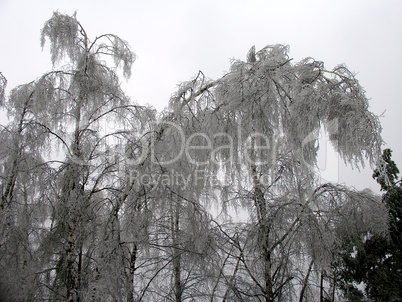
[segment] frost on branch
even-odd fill
[[[129,104],[129,98],[121,91],[120,82],[115,68],[108,66],[104,57],[112,57],[117,68],[121,63],[124,76],[128,78],[131,74],[131,68],[135,58],[127,42],[112,34],[101,35],[91,41],[83,27],[77,20],[75,14],[73,16],[63,15],[55,12],[50,20],[45,23],[41,33],[42,48],[47,38],[51,45],[52,62],[53,66],[66,55],[69,60],[62,70],[54,70],[44,75],[34,82],[31,107],[38,119],[47,124],[53,129],[65,130],[74,123],[78,126],[86,124],[98,127],[102,117],[106,115],[123,120],[128,112],[137,106]]]
[[[2,106],[5,98],[5,88],[7,84],[7,80],[6,79],[0,71],[0,106]]]
[[[123,62],[123,74],[126,79],[130,78],[131,74],[131,69],[133,61],[134,63],[135,58],[134,54],[132,52],[129,47],[128,43],[125,41],[116,36],[114,36],[113,43],[113,57],[115,65],[118,67],[121,62]]]
[[[388,232],[388,226],[387,209],[385,204],[380,202],[380,197],[373,194],[370,190],[356,191],[340,185],[324,184],[316,189],[311,198],[305,206],[301,216],[301,240],[305,240],[309,252],[314,259],[322,265],[329,265],[336,255],[336,251],[340,249],[342,244],[347,240],[354,242],[359,242],[367,236],[374,235],[387,236]]]
[[[54,12],[52,18],[47,21],[41,31],[41,45],[43,49],[47,37],[50,41],[50,45],[51,59],[53,65],[63,58],[65,54],[73,61],[76,61],[79,49],[76,45],[80,42],[79,35],[79,24],[75,16],[71,17],[70,16],[61,14],[57,12]]]
[[[338,66],[331,71],[325,69],[324,64],[311,58],[307,58],[293,65],[288,55],[288,47],[281,45],[275,45],[263,48],[254,55],[256,59],[245,62],[238,60],[232,62],[230,73],[224,76],[215,90],[216,105],[223,114],[236,116],[235,120],[244,122],[243,129],[250,132],[257,131],[267,134],[274,134],[279,137],[286,138],[289,149],[302,151],[302,155],[312,164],[316,163],[317,153],[317,137],[305,144],[306,139],[320,129],[323,124],[330,133],[330,138],[339,153],[347,163],[364,166],[364,160],[368,159],[373,166],[379,157],[382,140],[380,136],[381,129],[378,117],[369,111],[369,107],[365,92],[353,75],[345,66]]]
[[[369,104],[364,90],[351,72],[345,66],[341,65],[333,69],[329,74],[333,76],[322,92],[328,95],[327,104],[325,115],[327,121],[336,119],[339,125],[338,132],[330,136],[330,140],[335,140],[338,151],[346,163],[356,164],[361,163],[364,167],[364,159],[368,159],[371,165],[375,165],[381,154],[381,150],[382,140],[380,136],[381,128],[378,117],[369,111]]]
[[[111,56],[117,68],[122,62],[123,75],[128,79],[131,75],[131,69],[132,65],[135,60],[135,56],[128,43],[117,36],[112,34],[106,34],[95,38],[92,42],[89,38],[82,25],[77,21],[75,13],[73,16],[64,15],[54,11],[52,18],[46,22],[41,32],[41,45],[43,49],[47,38],[50,42],[51,61],[54,65],[67,55],[71,62],[79,67],[86,66],[89,60],[99,60],[99,55]],[[97,43],[104,40],[106,42]],[[82,71],[86,72],[86,68]]]
[[[33,83],[29,83],[27,84],[18,86],[11,90],[10,95],[6,102],[7,112],[9,117],[17,118],[23,115],[25,111],[29,111],[28,109],[31,104],[32,95],[34,90],[33,89]]]

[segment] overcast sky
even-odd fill
[[[217,0],[191,1],[154,1],[150,0],[124,1],[84,1],[80,0],[60,1],[39,1],[0,0],[0,26],[2,33],[0,52],[0,70],[8,80],[8,91],[17,85],[32,81],[51,69],[48,47],[42,53],[39,37],[44,22],[50,18],[54,10],[71,15],[77,10],[77,18],[92,38],[105,33],[113,33],[128,41],[138,58],[134,65],[132,78],[123,84],[128,95],[140,104],[149,103],[161,111],[167,104],[170,96],[180,82],[188,80],[200,70],[208,77],[214,79],[222,76],[229,68],[231,58],[244,59],[251,46],[255,45],[257,50],[267,45],[280,43],[290,45],[290,56],[296,62],[308,56],[323,62],[328,70],[343,62],[356,73],[361,85],[365,88],[373,112],[381,117],[385,147],[394,149],[393,157],[402,171],[402,137],[401,133],[402,105],[402,1],[337,0],[329,1],[320,0],[300,1],[269,0],[263,1],[221,1]],[[332,165],[332,179],[362,189],[367,186],[378,192],[378,187],[372,179],[370,168],[360,174],[346,168],[328,152],[331,163],[321,163],[321,170],[328,170]]]

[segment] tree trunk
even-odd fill
[[[67,262],[66,267],[67,302],[78,302],[77,285],[78,268],[75,268],[76,250],[76,226],[79,216],[76,210],[77,206],[76,203],[80,202],[82,194],[80,184],[80,165],[79,160],[81,159],[80,142],[80,130],[82,98],[78,100],[75,116],[75,121],[74,140],[72,143],[72,154],[74,159],[70,164],[72,169],[66,173],[71,173],[71,175],[67,175],[67,190],[63,193],[67,195],[66,203],[67,201],[67,209],[68,213],[66,213],[69,218],[67,222],[68,231],[67,238],[68,247],[66,253],[66,258]]]
[[[266,302],[273,302],[273,285],[271,272],[272,270],[271,249],[270,242],[270,229],[267,214],[266,206],[266,202],[262,191],[259,186],[255,186],[254,199],[257,208],[259,219],[259,226],[262,245],[262,258],[264,262],[264,287],[265,291],[264,293]]]
[[[134,277],[136,261],[137,257],[138,247],[136,243],[134,243],[133,249],[130,256],[130,266],[129,277],[128,286],[129,284],[127,295],[127,302],[134,302],[134,295],[133,297],[134,291]]]
[[[324,271],[321,272],[320,283],[320,302],[324,302],[324,287],[323,289],[324,283]]]
[[[333,280],[332,288],[332,292],[331,296],[332,302],[335,302],[336,286],[336,274],[334,271],[333,275],[333,279],[332,282]]]
[[[81,301],[81,297],[82,293],[81,294],[82,282],[82,272],[83,250],[82,241],[79,245],[78,261],[77,276],[77,287],[76,292],[77,290],[77,296],[76,301],[79,302]]]
[[[273,285],[271,272],[272,268],[271,254],[270,235],[270,228],[268,220],[268,213],[266,205],[266,202],[259,178],[256,165],[255,138],[253,137],[251,141],[251,157],[252,161],[251,168],[251,176],[253,181],[254,191],[254,197],[253,195],[254,202],[257,212],[261,242],[262,255],[264,270],[264,294],[266,302],[273,302]]]
[[[303,282],[302,288],[300,293],[299,302],[303,302],[306,289],[307,289],[308,280],[312,269],[313,264],[313,260],[312,259],[309,265],[308,270],[304,279]]]
[[[3,193],[1,197],[0,207],[0,211],[4,210],[4,207],[11,203],[13,199],[13,194],[15,185],[17,180],[17,176],[19,171],[19,164],[21,160],[22,151],[22,147],[20,145],[21,137],[23,134],[23,124],[25,119],[25,115],[28,110],[28,104],[31,96],[24,102],[24,108],[19,121],[16,136],[15,138],[14,136],[13,156],[15,156],[11,166],[10,173],[8,179],[9,179]]]
[[[268,302],[272,302],[273,300],[272,278],[271,273],[272,262],[271,261],[271,253],[268,249],[264,249],[264,271],[265,291],[265,301]]]
[[[75,257],[75,252],[74,254],[75,246],[75,238],[74,231],[70,228],[67,240],[68,240],[68,247],[66,253],[66,261],[67,259],[66,268],[66,279],[67,299],[65,299],[69,302],[75,302],[76,276],[76,272],[74,267]]]
[[[180,226],[179,222],[180,212],[180,207],[179,200],[173,212],[172,221],[172,229],[173,251],[173,261],[172,259],[173,266],[174,282],[174,286],[175,302],[181,302],[182,300],[183,289],[181,279],[181,253],[179,249],[179,234]]]
[[[233,283],[235,279],[239,266],[241,259],[241,254],[240,254],[237,261],[232,275],[229,282],[228,287],[223,298],[222,302],[226,302],[231,289],[233,288]],[[212,297],[211,300],[212,302]]]
[[[96,276],[95,274],[94,282],[93,286],[91,290],[91,300],[92,302],[96,302],[99,301],[97,297],[97,282],[98,282],[100,278],[100,274],[97,266],[95,269]]]
[[[174,271],[175,289],[174,287],[175,293],[175,300],[176,302],[180,302],[182,301],[182,297],[183,291],[181,281],[181,272],[180,255],[179,253],[175,253],[173,263],[174,267]]]

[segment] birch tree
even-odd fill
[[[45,226],[47,215],[50,209],[46,199],[52,182],[50,177],[51,168],[44,160],[41,154],[45,137],[40,129],[33,126],[35,119],[30,109],[33,94],[32,83],[13,88],[10,95],[3,104],[11,121],[8,125],[2,127],[0,134],[2,143],[0,148],[1,162],[0,182],[1,186],[0,215],[1,226],[0,231],[1,242],[0,247],[1,252],[0,263],[3,272],[3,276],[0,281],[2,285],[2,292],[7,298],[24,301],[35,298],[38,293],[40,286],[35,272],[41,269],[40,253],[38,246],[47,233]]]
[[[127,43],[116,35],[108,34],[99,36],[91,40],[75,16],[70,16],[54,13],[51,19],[46,22],[41,32],[41,43],[43,47],[47,39],[50,41],[51,60],[55,68],[61,64],[61,69],[51,71],[29,85],[30,93],[28,98],[15,98],[14,108],[22,107],[24,103],[28,103],[28,111],[36,118],[30,124],[43,133],[48,139],[46,144],[51,148],[58,145],[65,154],[65,159],[59,160],[54,175],[56,179],[51,202],[53,207],[51,232],[46,240],[50,264],[47,269],[55,268],[55,277],[47,285],[52,291],[53,298],[69,301],[78,301],[83,299],[86,288],[92,277],[95,262],[91,259],[103,249],[99,236],[91,244],[91,231],[95,232],[103,211],[115,211],[114,207],[98,205],[114,199],[110,193],[114,186],[113,180],[116,170],[115,155],[108,156],[107,138],[124,134],[124,129],[115,134],[105,128],[106,122],[114,121],[123,127],[133,122],[135,114],[140,115],[141,107],[131,104],[120,88],[116,68],[108,67],[102,57],[111,58],[116,67],[122,67],[123,75],[128,78],[131,73],[131,66],[135,58]],[[52,247],[54,254],[49,252]]]
[[[139,263],[151,262],[154,256],[155,260],[153,267],[139,265],[136,273],[144,280],[149,280],[143,285],[147,291],[142,290],[138,300],[156,300],[164,298],[170,301],[184,301],[192,297],[203,297],[208,294],[207,286],[209,273],[205,273],[212,268],[209,252],[213,250],[214,235],[211,226],[210,216],[205,209],[202,197],[195,192],[201,193],[202,186],[196,182],[192,176],[192,168],[184,157],[178,160],[177,155],[182,138],[180,127],[191,126],[186,123],[187,119],[181,112],[171,112],[168,116],[164,116],[160,121],[155,123],[143,142],[144,147],[139,162],[133,160],[131,168],[133,187],[133,192],[142,192],[148,209],[152,214],[152,223],[148,228],[148,260],[138,256]],[[173,120],[178,123],[179,127],[175,126]],[[160,260],[156,261],[156,255],[159,255]]]
[[[312,197],[318,184],[315,166],[317,159],[317,133],[321,126],[326,128],[337,151],[344,160],[352,165],[364,165],[365,158],[373,165],[379,158],[381,141],[379,121],[368,109],[368,102],[360,85],[351,72],[343,65],[330,70],[325,69],[324,64],[309,57],[293,65],[286,46],[276,45],[266,47],[256,53],[254,47],[249,51],[246,62],[239,60],[232,61],[231,71],[219,80],[211,81],[199,75],[193,80],[183,84],[171,102],[173,113],[182,112],[187,116],[188,124],[185,129],[192,129],[200,141],[207,136],[221,148],[214,148],[201,142],[206,147],[192,158],[192,167],[201,167],[207,177],[221,175],[218,201],[224,203],[230,199],[250,208],[251,236],[255,237],[255,263],[246,270],[255,283],[257,292],[245,293],[254,296],[262,296],[264,301],[278,300],[286,288],[291,288],[291,282],[295,277],[290,261],[282,261],[288,248],[294,249],[295,239],[306,211],[313,211]],[[216,189],[206,181],[206,190],[211,192]],[[285,271],[292,272],[286,278]]]

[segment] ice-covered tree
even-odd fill
[[[48,128],[50,133],[54,134],[68,156],[59,169],[58,195],[54,215],[54,232],[58,233],[60,254],[57,266],[56,284],[66,289],[66,300],[73,301],[83,299],[86,287],[94,278],[99,280],[113,274],[110,269],[124,272],[124,267],[113,268],[113,259],[124,259],[123,255],[118,253],[117,257],[111,257],[110,253],[119,245],[119,209],[123,200],[115,191],[120,189],[116,174],[119,159],[109,149],[128,133],[127,125],[134,129],[141,125],[136,121],[142,113],[142,109],[131,102],[121,89],[116,67],[121,67],[126,78],[130,77],[132,64],[135,58],[127,42],[112,34],[97,36],[92,41],[75,17],[54,13],[51,19],[46,22],[41,32],[41,46],[49,39],[52,63],[56,67],[58,62],[68,63],[60,70],[55,70],[41,77],[36,83],[35,104],[37,112],[43,119],[42,126]],[[91,232],[97,232],[97,221],[102,214],[108,216],[104,221],[104,235],[100,231],[98,237],[91,238]],[[110,289],[117,298],[121,295],[120,288],[111,284]],[[105,262],[91,260],[95,254],[103,258]],[[107,123],[113,123],[117,131],[111,131],[107,127]],[[111,67],[106,63],[109,57],[115,63]],[[99,272],[101,276],[94,276],[93,269]],[[104,266],[97,267],[98,263]]]
[[[256,52],[252,46],[245,60],[233,60],[229,72],[217,80],[208,79],[201,71],[190,81],[181,83],[171,98],[168,108],[158,116],[154,110],[136,105],[121,90],[118,73],[121,66],[123,76],[129,78],[135,57],[127,42],[112,34],[90,37],[76,17],[55,13],[45,24],[41,32],[41,45],[49,41],[53,70],[30,83],[15,88],[5,101],[12,122],[1,129],[1,186],[1,220],[13,222],[1,228],[2,267],[10,259],[17,259],[6,273],[21,283],[21,297],[73,301],[147,301],[163,299],[179,302],[187,299],[217,301],[301,301],[334,299],[339,256],[343,240],[356,241],[367,233],[380,234],[386,230],[387,220],[383,204],[369,191],[358,192],[338,184],[322,184],[317,176],[318,134],[321,128],[325,128],[334,147],[346,163],[355,166],[380,163],[381,138],[378,118],[369,111],[368,100],[354,75],[343,64],[328,71],[323,63],[310,58],[294,63],[284,45],[268,46]],[[244,222],[235,221],[230,212],[234,209],[247,216]],[[219,208],[219,215],[213,218],[209,211],[210,206]],[[0,73],[0,98],[6,82]],[[383,168],[378,175],[385,176]]]
[[[253,284],[241,290],[244,296],[263,297],[264,301],[273,301],[294,295],[294,283],[299,277],[293,259],[289,255],[305,250],[307,244],[319,235],[324,239],[314,242],[318,251],[329,251],[318,258],[307,253],[317,267],[329,264],[332,252],[336,247],[336,237],[334,223],[323,218],[318,205],[318,199],[327,212],[339,211],[339,205],[347,204],[352,197],[357,212],[360,207],[367,228],[372,228],[366,203],[373,203],[373,198],[368,194],[356,194],[342,187],[319,185],[315,168],[318,148],[318,132],[322,126],[329,132],[331,141],[342,158],[351,165],[363,165],[366,158],[372,165],[379,159],[381,143],[380,126],[377,117],[368,110],[368,101],[362,88],[352,73],[343,65],[327,70],[322,62],[309,58],[293,64],[288,55],[288,47],[281,45],[267,46],[256,53],[253,47],[247,55],[247,61],[234,60],[228,74],[215,81],[208,80],[201,73],[192,81],[182,84],[170,103],[171,113],[165,117],[176,126],[163,124],[156,133],[170,137],[175,133],[179,136],[177,126],[182,130],[181,136],[185,138],[178,147],[185,145],[183,156],[187,158],[188,171],[202,171],[205,179],[217,181],[200,181],[191,187],[193,193],[208,192],[208,198],[217,193],[216,200],[224,205],[229,202],[244,206],[250,213],[249,233],[246,242],[252,246],[241,247],[244,251],[249,249],[249,257],[242,258],[242,265]],[[176,161],[177,148],[167,152],[156,150],[161,162],[181,162],[180,167],[184,166],[181,158]],[[313,216],[317,228],[309,228],[304,243],[299,243],[297,238],[306,223]],[[334,214],[335,220],[342,216]]]
[[[41,43],[44,47],[46,40],[50,42],[51,59],[55,69],[33,82],[15,90],[11,97],[8,105],[15,116],[22,115],[20,129],[35,129],[33,134],[24,133],[22,137],[31,139],[36,144],[32,149],[52,163],[54,169],[53,176],[52,191],[48,198],[52,208],[50,233],[41,244],[44,256],[48,261],[43,274],[39,277],[49,293],[50,298],[76,301],[84,299],[89,284],[98,277],[93,271],[102,271],[102,277],[108,277],[108,272],[96,267],[100,262],[96,259],[99,255],[111,260],[110,251],[103,240],[108,238],[110,242],[118,240],[118,236],[110,232],[119,222],[115,222],[116,206],[121,199],[118,192],[122,191],[117,173],[120,158],[110,151],[128,132],[127,125],[132,129],[141,127],[141,123],[136,121],[146,110],[130,102],[121,89],[116,67],[121,67],[126,78],[131,75],[131,66],[135,58],[127,43],[114,34],[101,35],[91,40],[75,16],[67,16],[56,12],[45,24],[41,32]],[[6,187],[3,199],[10,195]],[[24,120],[24,114],[32,118],[28,121]],[[108,123],[113,125],[113,131],[107,127]],[[112,61],[112,65],[106,63],[109,57]],[[105,230],[103,234],[100,229],[103,224]],[[111,245],[119,246],[120,242],[115,242]],[[55,151],[59,146],[59,156]],[[110,263],[106,263],[104,267],[110,267]],[[124,271],[124,267],[119,267],[120,271]],[[13,154],[18,157],[19,153]]]
[[[47,233],[45,226],[50,208],[47,199],[52,184],[51,173],[52,169],[44,160],[41,153],[44,149],[45,136],[42,130],[34,126],[35,118],[30,109],[33,92],[33,83],[15,87],[1,105],[6,109],[10,121],[9,125],[1,126],[0,134],[2,143],[0,147],[1,168],[0,175],[1,194],[0,207],[0,236],[1,240],[0,249],[0,264],[3,273],[0,282],[1,291],[5,299],[18,300],[33,299],[40,288],[35,273],[41,269],[40,252],[38,247]]]

